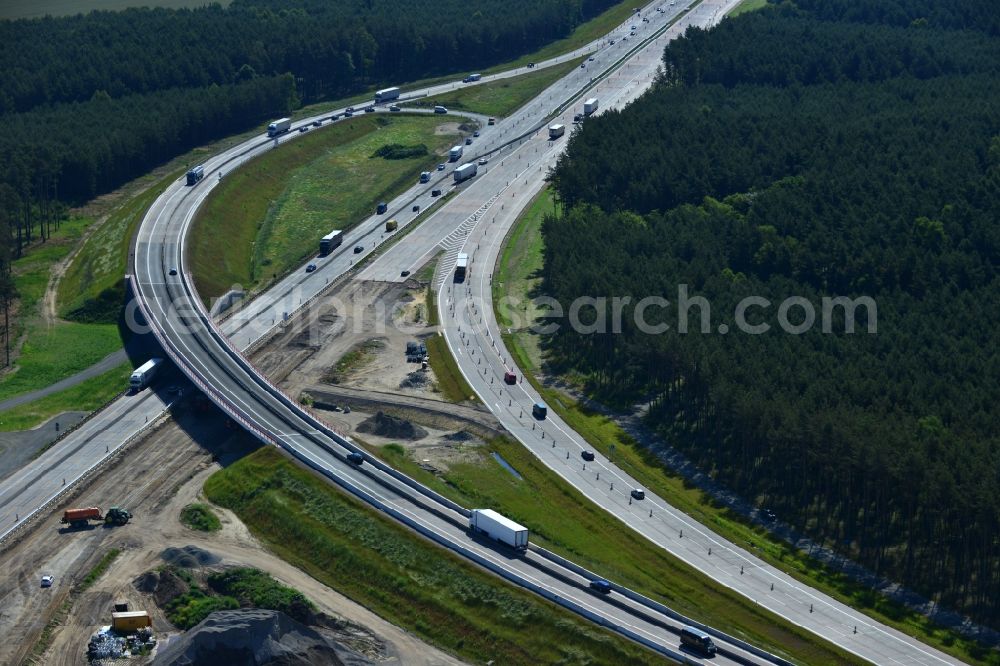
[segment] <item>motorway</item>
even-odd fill
[[[349,439],[335,433],[277,389],[249,365],[224,332],[227,327],[253,344],[258,327],[276,327],[287,315],[284,309],[279,316],[271,298],[259,298],[219,330],[202,306],[184,269],[184,244],[194,216],[211,187],[188,187],[178,183],[158,198],[142,223],[135,246],[132,285],[143,313],[167,353],[189,378],[228,414],[261,439],[281,447],[360,498],[460,554],[580,614],[624,634],[678,660],[697,662],[701,658],[680,651],[675,633],[684,622],[657,604],[619,586],[611,597],[597,595],[588,589],[589,580],[597,576],[534,548],[520,558],[469,534],[467,527],[468,512],[368,456],[366,465],[356,466],[346,461],[347,453],[358,450]],[[367,236],[383,232],[369,220],[315,273],[289,276],[301,293],[304,281],[324,288],[333,272],[350,267],[359,256],[348,250],[355,243],[371,253],[378,241],[368,244]],[[216,182],[210,177],[269,148],[269,144],[292,140],[297,131],[273,141],[239,146],[205,164],[209,184]],[[766,659],[738,640],[719,637],[720,663],[766,663]],[[497,140],[508,128],[485,133],[484,145]],[[279,296],[297,289],[278,285]]]
[[[597,597],[586,588],[587,576],[534,551],[520,559],[468,536],[464,512],[371,459],[359,468],[343,461],[353,443],[333,432],[267,382],[238,352],[266,339],[277,325],[335,282],[359,260],[392,239],[384,235],[382,221],[394,216],[404,228],[414,220],[409,208],[417,202],[424,210],[433,200],[428,193],[436,183],[412,188],[392,201],[388,215],[370,217],[352,231],[341,250],[322,260],[316,273],[292,273],[218,326],[206,315],[183,268],[183,241],[198,207],[217,182],[215,177],[299,135],[296,131],[272,141],[258,136],[206,162],[207,179],[192,189],[178,182],[156,200],[143,222],[136,245],[132,284],[145,314],[168,353],[195,384],[234,418],[263,440],[282,447],[366,501],[461,554],[584,615],[614,628],[677,659],[697,660],[694,656],[677,653],[677,640],[666,629],[676,630],[679,621],[621,590],[610,597]],[[604,79],[595,70],[609,69],[644,36],[663,26],[663,18],[647,10],[653,24],[640,24],[640,34],[630,42],[599,40],[593,62],[567,76],[513,116],[483,130],[483,135],[467,150],[465,158],[489,155],[489,168],[409,234],[405,243],[394,244],[360,273],[363,279],[399,279],[399,269],[415,267],[440,250],[447,251],[445,263],[462,247],[473,249],[475,275],[485,279],[494,260],[504,225],[510,225],[565,141],[553,144],[532,130],[565,100],[591,83],[603,106],[622,105],[647,88],[663,45],[658,39]],[[472,282],[465,293],[443,293],[439,302],[450,323],[445,330],[451,345],[471,350],[458,356],[475,389],[485,396],[493,391],[492,385],[477,386],[479,371],[470,366],[473,348],[483,359],[491,348],[498,362],[509,356],[493,342],[499,340],[489,305],[487,283],[479,284],[478,301],[470,301]],[[79,449],[72,459],[81,469],[113,451],[108,441],[121,441],[163,412],[164,403],[147,392],[107,411],[117,430],[103,430],[106,452]],[[23,521],[32,504],[25,496],[25,482],[37,487],[40,500],[58,490],[66,443],[85,437],[68,437],[53,449],[55,467],[32,466],[34,476],[22,474],[18,502],[4,499],[8,484],[0,485],[1,514],[24,507],[9,524]],[[903,650],[876,631],[868,631],[872,621],[860,615],[865,630],[856,641],[867,651],[880,642],[890,646],[865,657],[880,663],[957,663],[948,657],[926,662],[919,648],[914,660]],[[568,472],[562,462],[553,468],[611,512],[624,512],[615,493],[596,491],[590,473]],[[708,24],[719,18],[729,3],[706,1],[681,21]],[[740,645],[718,638],[724,653],[717,663],[764,663]],[[513,401],[505,412],[501,405],[494,413],[530,448],[538,440],[525,432],[529,424],[512,418]],[[451,327],[462,315],[481,316],[488,315],[481,332]],[[559,433],[563,450],[572,454],[572,433],[554,417],[545,425]],[[652,523],[624,509],[626,522],[646,534]],[[659,499],[648,498],[655,511],[671,512]],[[518,400],[532,402],[530,390],[522,383]],[[709,533],[692,522],[690,535]],[[366,249],[359,257],[349,250],[357,243]],[[432,94],[453,84],[406,95]],[[850,635],[829,636],[841,646]],[[729,556],[740,552],[718,540]],[[731,570],[722,581],[733,586]],[[101,415],[91,421],[98,427],[103,423]],[[503,144],[527,134],[508,147]],[[607,464],[608,474],[620,473]],[[578,103],[565,111],[571,116]]]

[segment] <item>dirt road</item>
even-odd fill
[[[120,504],[130,509],[136,517],[125,527],[67,531],[60,528],[58,511],[0,553],[0,563],[5,575],[0,578],[0,635],[18,639],[0,641],[0,664],[24,663],[49,619],[68,596],[72,583],[82,578],[112,547],[122,551],[107,573],[77,599],[69,616],[53,632],[42,663],[64,665],[83,663],[87,639],[100,625],[109,623],[112,600],[127,599],[131,608],[149,610],[160,635],[171,627],[149,598],[131,586],[137,575],[163,564],[160,554],[167,547],[199,546],[222,558],[221,565],[247,565],[264,570],[282,582],[303,591],[323,611],[361,625],[356,631],[366,645],[375,642],[372,633],[386,643],[384,664],[462,664],[315,580],[267,551],[230,512],[218,510],[224,526],[220,533],[206,534],[185,528],[178,519],[181,508],[199,497],[204,480],[216,470],[252,450],[256,445],[240,432],[227,429],[220,417],[183,409],[176,418],[127,452],[120,461],[87,487],[79,489],[71,503],[107,507]],[[40,589],[40,576],[51,573],[56,579],[53,588]]]

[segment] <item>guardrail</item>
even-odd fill
[[[610,581],[613,590],[643,606],[682,623],[702,630],[725,642],[729,643],[780,666],[794,666],[791,662],[714,628],[687,617],[658,602],[628,588]],[[529,549],[540,556],[565,568],[588,580],[595,580],[603,577],[582,567],[571,561],[551,551],[533,544],[529,544]]]

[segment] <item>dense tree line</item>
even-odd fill
[[[394,0],[237,0],[225,9],[217,5],[191,10],[137,9],[54,18],[0,22],[0,121],[6,130],[0,134],[0,303],[5,309],[15,298],[8,259],[19,257],[24,245],[44,238],[67,204],[77,204],[124,183],[184,151],[220,137],[235,134],[295,109],[299,103],[339,97],[370,87],[482,67],[514,58],[568,34],[575,26],[614,4],[614,0],[423,0],[402,6]]]
[[[629,297],[620,334],[578,334],[564,324],[546,341],[553,368],[582,370],[595,394],[618,405],[649,404],[649,423],[705,470],[744,495],[774,508],[788,522],[883,574],[995,627],[1000,623],[1000,412],[1000,353],[996,335],[1000,322],[1000,49],[983,30],[960,30],[962,12],[939,12],[959,19],[913,23],[946,3],[897,0],[909,20],[878,21],[879,13],[854,17],[860,3],[824,2],[821,16],[788,6],[730,20],[710,32],[694,30],[667,48],[660,84],[628,109],[588,119],[551,175],[566,212],[545,222],[545,289],[566,306],[579,296]],[[806,333],[779,331],[775,309],[788,296],[802,296],[814,305],[818,322]],[[833,309],[830,334],[821,330],[822,298],[871,296],[878,310],[858,309],[854,334],[846,334],[844,309]],[[691,306],[689,333],[679,334],[678,284],[710,303],[710,334],[699,333],[701,306]],[[750,313],[749,324],[769,323],[773,330],[760,336],[736,332],[733,315],[740,300],[762,295],[774,305]],[[643,332],[634,324],[634,304],[645,296],[664,296],[673,306],[645,310],[646,321],[671,325],[667,332]],[[801,308],[788,316],[794,324],[803,320]]]

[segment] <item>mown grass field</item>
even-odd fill
[[[0,431],[13,431],[33,428],[53,416],[66,411],[93,411],[107,403],[127,387],[132,368],[131,364],[127,362],[114,369],[85,381],[75,386],[6,411],[0,412]]]
[[[544,244],[540,231],[542,218],[555,210],[549,190],[545,190],[525,209],[508,238],[493,283],[493,295],[495,306],[502,306],[504,297],[521,308],[496,307],[497,318],[506,326],[518,325],[513,334],[503,336],[505,344],[547,405],[558,413],[570,427],[586,439],[593,448],[606,456],[613,454],[615,464],[637,479],[642,485],[730,541],[743,547],[807,584],[937,648],[975,664],[1000,664],[1000,653],[989,653],[980,646],[932,623],[924,616],[914,613],[836,572],[772,536],[762,527],[749,524],[742,517],[715,503],[710,496],[686,483],[683,478],[671,472],[653,455],[629,436],[610,418],[587,408],[563,391],[540,384],[537,379],[543,370],[540,338],[529,329],[539,311],[532,307],[523,308],[525,301],[539,294]]]
[[[56,320],[49,323],[41,317],[41,308],[53,265],[62,260],[71,252],[93,220],[85,217],[72,217],[62,221],[58,230],[53,229],[52,236],[44,242],[27,247],[23,256],[13,262],[12,271],[19,296],[17,317],[12,326],[11,340],[24,336],[24,342],[13,364],[13,368],[0,378],[0,400],[41,388],[86,368],[122,346],[117,325],[92,326]]]
[[[736,16],[740,14],[760,9],[768,5],[767,0],[744,0],[726,15],[728,16]]]
[[[210,477],[204,487],[209,500],[233,510],[270,549],[307,573],[423,639],[472,663],[496,663],[651,664],[663,662],[658,656],[510,585],[459,559],[334,489],[328,482],[303,469],[272,448],[266,446]]]
[[[543,90],[576,68],[584,57],[570,62],[516,77],[473,86],[459,87],[454,91],[422,99],[409,105],[429,108],[439,104],[445,106],[452,112],[465,110],[490,116],[501,117],[507,116],[535,97]]]
[[[227,291],[233,284],[261,288],[317,250],[318,239],[333,229],[348,229],[372,213],[378,200],[387,200],[416,181],[420,171],[430,169],[454,141],[454,134],[435,134],[435,129],[445,121],[438,117],[380,114],[359,116],[304,135],[227,175],[221,186],[215,188],[197,216],[189,246],[189,260],[200,294],[206,301]],[[371,156],[381,146],[394,143],[406,145],[427,145],[429,155],[394,161]]]

